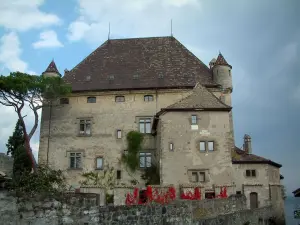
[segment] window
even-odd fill
[[[91,120],[87,119],[86,120],[82,119],[84,120],[80,120],[80,132],[79,130],[80,135],[91,135]]]
[[[204,182],[205,180],[205,172],[199,172],[199,180],[200,182]]]
[[[117,139],[121,139],[122,137],[122,131],[121,130],[117,130]]]
[[[115,98],[115,102],[125,102],[125,97],[123,96],[116,96]]]
[[[159,79],[163,79],[164,77],[164,76],[161,72],[158,76]]]
[[[69,104],[69,99],[67,98],[61,98],[60,100],[60,104]]]
[[[146,118],[144,119],[140,119],[139,122],[139,131],[142,133],[151,133],[151,120],[150,118]]]
[[[206,143],[204,141],[200,141],[200,152],[205,152],[206,150]]]
[[[117,179],[121,179],[121,170],[117,170]]]
[[[197,116],[196,115],[192,115],[192,120],[191,121],[192,125],[196,125],[197,123]]]
[[[238,195],[241,195],[242,194],[241,191],[236,191],[237,196]]]
[[[188,173],[190,177],[190,181],[194,183],[199,182],[205,182],[205,172],[203,171],[189,171]]]
[[[246,176],[249,177],[256,177],[256,170],[246,170]]]
[[[198,173],[196,172],[192,172],[192,182],[198,182]]]
[[[214,151],[214,142],[212,141],[208,141],[208,151]]]
[[[77,168],[81,168],[81,157],[82,153],[70,153],[70,168],[76,169]]]
[[[174,148],[173,143],[169,143],[169,150],[171,151],[175,150],[173,148],[173,146]]]
[[[140,153],[139,154],[140,164],[140,168],[147,168],[151,167],[152,161],[151,155],[153,154],[149,153],[142,152]]]
[[[124,155],[128,155],[128,150],[124,150]]]
[[[103,158],[102,157],[98,157],[97,159],[96,157],[96,169],[103,169]]]
[[[96,103],[96,97],[87,97],[87,103]]]
[[[134,75],[133,76],[134,81],[135,80],[139,78],[139,76],[140,75],[136,74]]]
[[[144,97],[144,101],[150,102],[148,101],[153,101],[153,95],[145,95]]]

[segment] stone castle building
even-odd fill
[[[142,183],[139,175],[143,169],[154,164],[158,167],[161,185],[191,186],[200,185],[206,197],[218,195],[221,187],[227,187],[228,194],[245,194],[250,208],[265,206],[269,202],[282,202],[280,176],[280,164],[253,154],[250,135],[244,135],[244,145],[242,149],[235,147],[231,96],[233,91],[232,82],[232,67],[225,59],[221,53],[207,66],[174,37],[156,37],[154,38],[140,38],[108,40],[94,51],[70,71],[66,70],[63,77],[72,87],[72,93],[50,107],[44,107],[42,113],[40,137],[39,162],[66,171],[68,182],[75,187],[80,186],[81,174],[85,171],[102,171],[107,164],[116,169],[116,176],[120,183],[130,184],[133,176]],[[126,149],[126,134],[132,130],[139,131],[144,134],[143,148],[139,154],[140,168],[135,174],[128,173],[119,159]],[[60,76],[53,60],[43,74],[45,76]]]

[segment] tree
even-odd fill
[[[24,140],[24,146],[27,153],[30,158],[32,167],[34,170],[36,166],[35,160],[30,147],[30,140],[35,132],[38,126],[39,117],[38,116],[38,110],[47,104],[51,104],[56,101],[59,97],[67,94],[71,91],[71,87],[69,85],[65,84],[61,77],[47,77],[41,76],[31,75],[24,73],[18,72],[14,72],[7,76],[0,75],[0,104],[9,107],[13,107],[18,116],[21,125],[23,130]],[[34,124],[29,133],[24,120],[23,109],[27,104],[34,114]]]
[[[12,136],[9,137],[8,142],[6,145],[7,147],[7,155],[10,155],[14,157],[14,153],[15,153],[17,148],[22,145],[24,145],[24,139],[23,128],[22,128],[20,120],[18,120],[16,124],[15,129],[12,135]]]
[[[14,181],[18,182],[23,173],[27,173],[30,172],[32,167],[31,160],[25,149],[24,145],[19,145],[15,150],[14,154],[13,171],[13,177]]]

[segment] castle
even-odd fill
[[[46,164],[53,168],[66,171],[67,181],[74,187],[79,187],[82,171],[101,171],[108,164],[116,169],[116,175],[120,183],[130,184],[131,176],[119,161],[126,148],[126,134],[132,130],[139,131],[144,134],[143,150],[139,152],[139,169],[134,177],[143,183],[138,175],[146,168],[156,163],[160,177],[160,185],[191,186],[201,186],[206,198],[217,195],[222,187],[227,187],[228,194],[244,194],[247,198],[247,204],[249,208],[261,207],[271,202],[282,204],[280,164],[253,154],[250,135],[244,135],[244,148],[235,147],[231,96],[233,91],[232,82],[232,67],[225,59],[221,53],[207,65],[200,60],[174,37],[156,37],[150,38],[114,39],[105,42],[70,71],[65,69],[63,79],[72,86],[72,94],[59,100],[59,104],[43,108],[41,122],[39,156],[39,163]],[[43,74],[45,76],[60,76],[53,60]]]

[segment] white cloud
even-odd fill
[[[130,34],[130,37],[137,36],[155,36],[170,35],[170,20],[178,21],[178,23],[182,23],[187,19],[186,15],[198,14],[201,8],[199,0],[142,0],[144,1],[128,0],[121,1],[115,0],[104,0],[100,1],[88,0],[78,0],[79,8],[79,17],[69,25],[69,31],[67,36],[70,41],[74,41],[85,40],[91,43],[97,43],[107,37],[108,33],[108,23],[111,22],[111,38],[122,37]]]
[[[40,10],[39,8],[44,2],[44,0],[1,0],[0,9],[0,25],[8,29],[12,29],[18,31],[26,31],[30,29],[33,29],[45,27],[52,25],[59,24],[61,20],[55,14],[47,13]]]
[[[54,48],[63,47],[63,45],[58,39],[56,32],[52,30],[46,30],[48,31],[41,32],[40,35],[40,40],[32,44],[35,49],[44,48]]]
[[[19,38],[15,32],[10,32],[10,33],[3,35],[0,40],[0,64],[3,65],[1,69],[5,68],[12,72],[17,71],[31,73],[35,74],[35,72],[29,70],[28,68],[28,64],[20,58],[22,51],[20,44]]]

